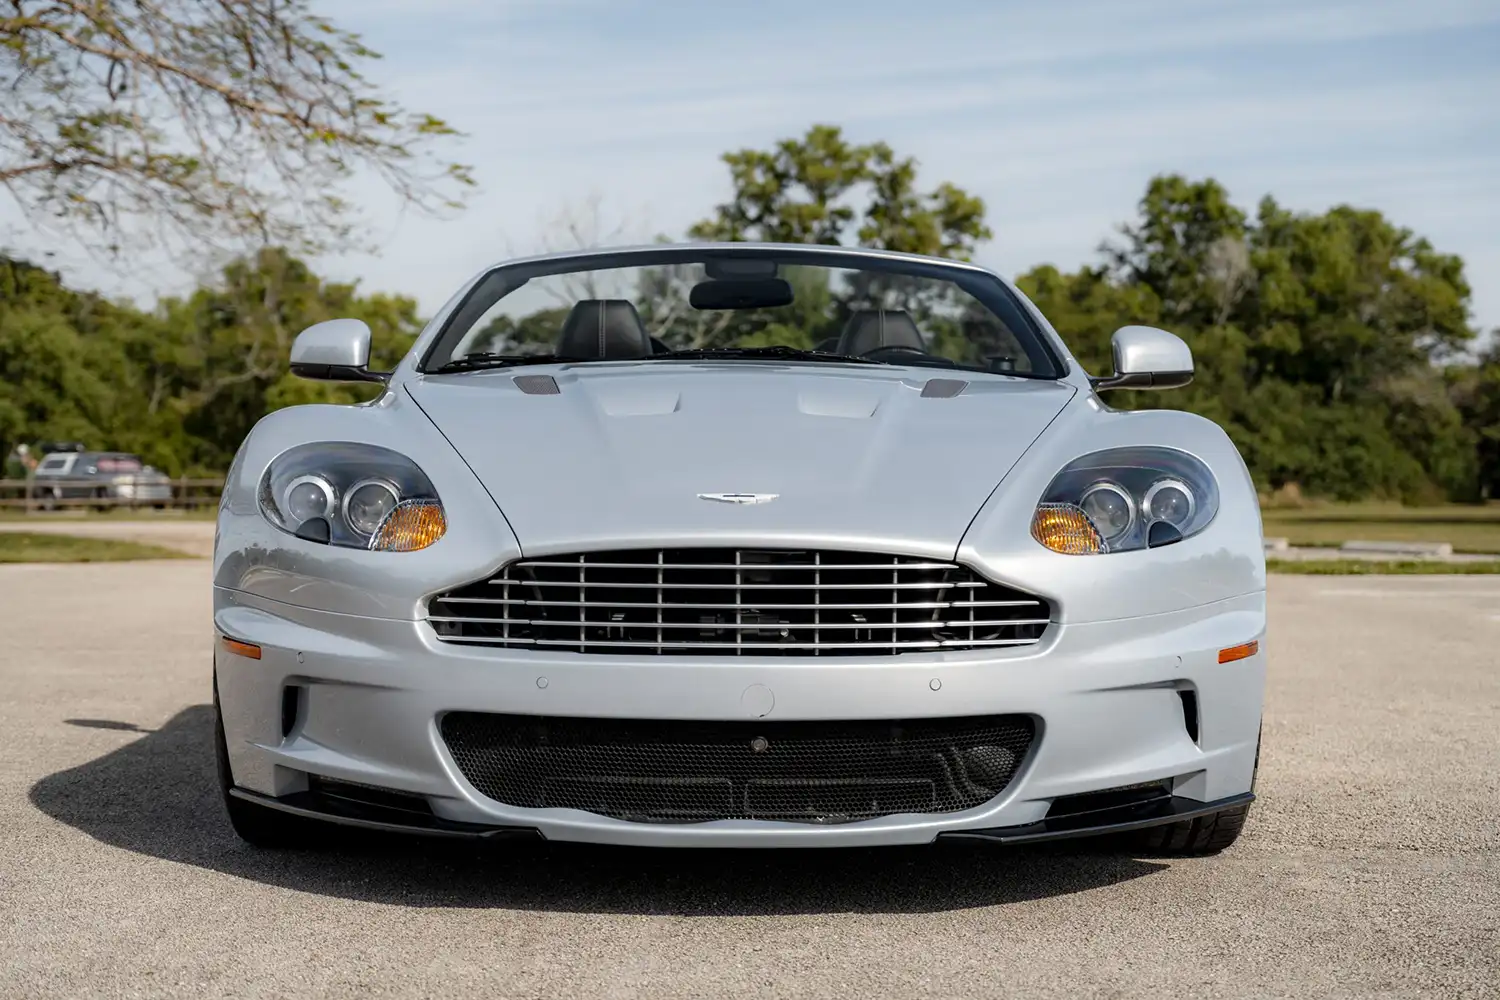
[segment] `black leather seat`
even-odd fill
[[[901,347],[926,352],[926,345],[914,321],[907,312],[900,310],[873,310],[856,310],[848,320],[836,347],[836,353],[856,356],[863,355],[880,348]]]
[[[634,305],[626,300],[581,300],[573,307],[564,323],[556,351],[560,356],[590,359],[618,359],[645,358],[653,353],[651,340]]]

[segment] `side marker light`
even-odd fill
[[[221,641],[225,650],[230,653],[257,660],[261,659],[262,653],[261,648],[257,645],[230,638],[222,635]]]
[[[1259,641],[1252,641],[1220,650],[1218,656],[1218,662],[1222,664],[1244,659],[1255,655],[1259,650]]]

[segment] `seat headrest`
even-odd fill
[[[853,311],[838,342],[837,353],[859,356],[881,347],[908,347],[925,352],[926,346],[914,321],[906,311],[872,309]]]
[[[650,339],[635,306],[627,300],[581,300],[575,304],[564,322],[556,353],[563,356],[592,359],[643,358],[653,353]]]

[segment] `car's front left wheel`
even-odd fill
[[[233,780],[228,757],[227,741],[215,678],[214,685],[214,733],[218,781],[224,806],[233,829],[241,839],[257,847],[278,849],[314,846],[320,839],[321,831],[317,823],[301,817],[263,806],[231,795]]]

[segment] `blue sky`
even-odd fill
[[[1011,276],[1043,261],[1069,268],[1090,260],[1116,224],[1130,217],[1150,175],[1166,171],[1219,178],[1247,210],[1266,192],[1295,209],[1319,211],[1341,201],[1374,208],[1465,258],[1479,324],[1500,327],[1500,4],[1492,0],[1259,0],[1070,2],[771,0],[732,4],[678,0],[325,0],[319,7],[387,56],[372,72],[410,106],[442,115],[470,135],[451,155],[474,165],[482,191],[454,222],[403,214],[372,180],[353,185],[384,252],[322,260],[322,271],[375,289],[414,293],[429,312],[472,272],[496,260],[563,241],[548,226],[562,211],[598,204],[602,234],[629,240],[678,234],[728,194],[720,152],[801,133],[813,121],[842,124],[853,141],[881,139],[921,161],[924,182],[952,181],[984,197],[995,236],[980,260]],[[152,267],[121,280],[80,264],[76,278],[136,296],[180,288],[184,275]]]

